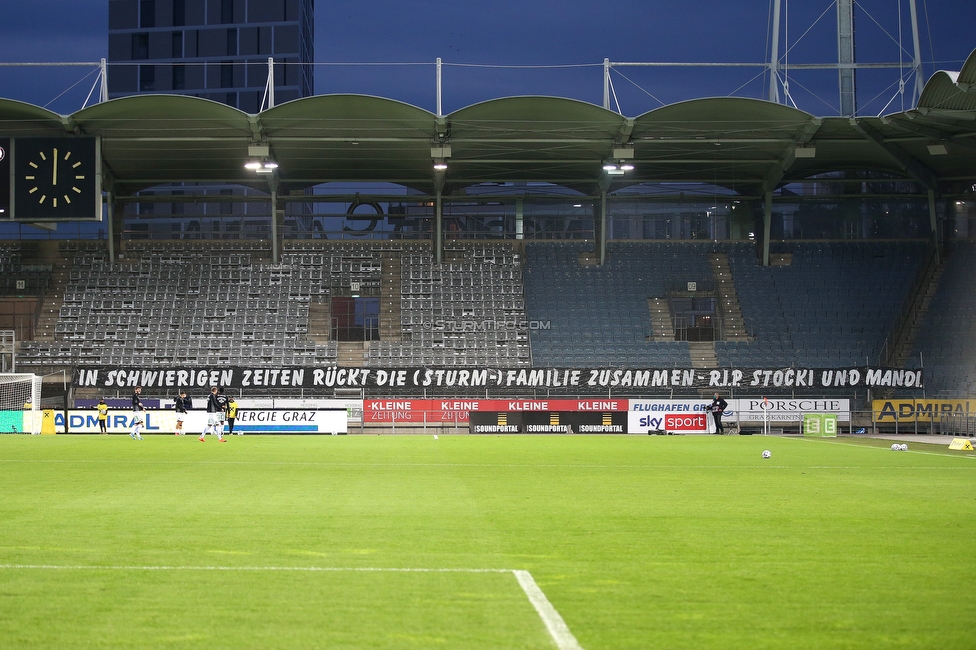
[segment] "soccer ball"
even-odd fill
[[[901,449],[901,445],[897,443],[891,445],[891,450],[896,451],[900,451]]]
[[[903,443],[900,446],[900,450],[903,451],[907,451],[908,449],[908,445]]]
[[[767,459],[771,458],[771,451],[769,450],[764,450],[762,453],[762,458]]]

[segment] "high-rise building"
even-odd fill
[[[129,95],[155,93],[191,95],[223,103],[253,114],[268,106],[263,104],[268,78],[268,58],[274,59],[274,104],[312,95],[313,91],[313,0],[109,0],[108,96],[112,99]],[[263,203],[255,204],[233,198],[255,195],[256,189],[216,184],[182,183],[145,189],[138,194],[146,200],[124,206],[125,233],[134,238],[210,238],[269,237],[271,210]],[[189,204],[168,197],[196,196]],[[303,203],[291,209],[307,210]]]
[[[109,0],[109,98],[144,93],[172,93],[192,95],[218,101],[252,113],[259,112],[268,77],[268,59],[273,57],[275,65],[275,104],[311,95],[313,91],[313,0]]]

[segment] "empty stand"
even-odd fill
[[[579,366],[688,367],[691,363],[688,342],[662,340],[666,335],[653,329],[648,298],[667,298],[669,291],[690,281],[706,284],[712,276],[707,254],[714,248],[711,244],[635,243],[609,243],[607,263],[602,266],[582,266],[578,255],[592,249],[592,244],[580,243],[532,243],[527,245],[526,292],[529,321],[540,324],[531,331],[534,366]]]
[[[792,254],[781,258],[790,264],[762,267],[756,258],[752,244],[729,244],[729,262],[747,331],[754,340],[715,342],[718,359],[721,366],[780,366],[815,367],[874,364],[924,254],[925,242],[824,242],[783,244],[778,252]]]
[[[923,321],[922,327],[906,366],[914,369],[924,365],[927,397],[970,398],[976,395],[976,339],[973,335],[973,324],[976,320],[976,302],[973,285],[976,274],[976,242],[956,242],[945,264],[941,280]]]
[[[399,340],[383,340],[370,343],[365,364],[369,366],[486,366],[509,367],[528,366],[530,359],[523,284],[521,256],[508,243],[453,243],[446,247],[444,264],[434,264],[430,248],[405,252],[400,258],[399,307],[400,329]]]

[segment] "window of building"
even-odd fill
[[[186,24],[185,13],[185,0],[173,0],[173,18],[172,22],[173,26],[183,26]]]
[[[183,32],[173,32],[171,37],[172,39],[172,58],[183,58]]]
[[[132,59],[137,60],[141,60],[148,59],[148,43],[149,41],[148,34],[143,33],[132,34]]]
[[[155,66],[151,65],[141,65],[139,68],[139,88],[140,92],[152,92],[156,90],[155,75]]]
[[[225,24],[234,23],[234,0],[221,0],[221,23]]]
[[[155,15],[155,0],[140,0],[140,28],[152,28],[156,26]]]
[[[173,65],[173,90],[185,90],[186,84],[185,65]]]
[[[230,88],[234,87],[233,62],[223,62],[220,70],[221,78],[221,88]]]
[[[235,27],[227,30],[226,37],[226,53],[230,56],[236,56],[238,53],[238,31]]]

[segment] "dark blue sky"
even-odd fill
[[[493,97],[530,94],[559,95],[597,103],[602,101],[602,60],[625,61],[714,61],[763,62],[767,56],[770,0],[616,0],[610,3],[545,0],[443,0],[317,2],[315,52],[317,62],[423,62],[425,66],[316,66],[316,92],[357,92],[384,96],[435,109],[434,58],[444,58],[444,108],[447,112]],[[107,0],[4,0],[0,26],[0,61],[95,61],[107,54]],[[720,69],[674,69],[620,68],[612,76],[623,114],[635,116],[661,105],[689,98],[735,94],[759,98],[767,87],[758,68]],[[918,0],[926,76],[936,69],[957,69],[975,47],[976,2],[971,0]],[[89,70],[77,68],[0,69],[0,96],[36,103],[66,114],[79,109],[94,81]],[[829,0],[787,0],[791,63],[836,61],[835,12]],[[856,12],[858,61],[898,61],[898,0],[863,0]],[[795,101],[800,108],[819,115],[837,114],[836,71],[791,74]],[[898,71],[860,71],[858,81],[861,114],[877,114],[896,93]],[[589,67],[522,69],[470,67],[455,64],[563,66],[593,64]],[[906,0],[902,0],[903,46],[912,51]],[[897,98],[885,112],[901,109]]]

